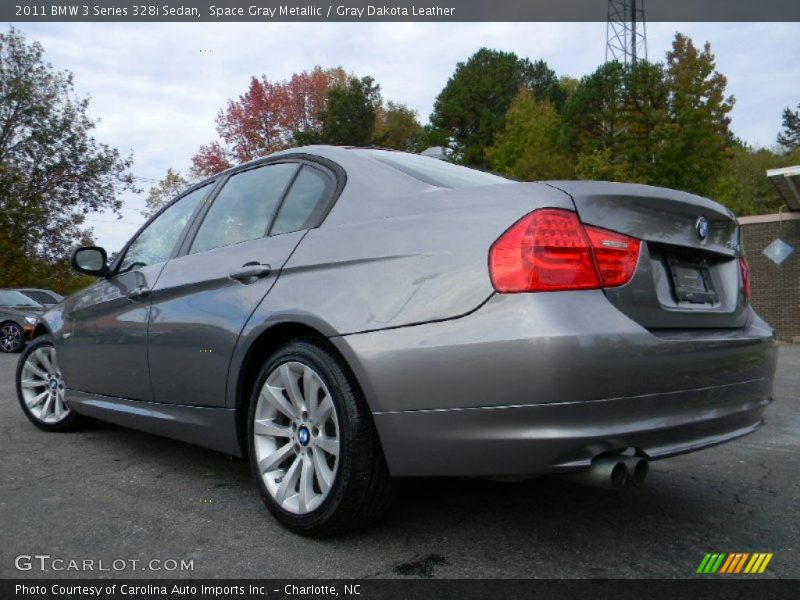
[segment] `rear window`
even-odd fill
[[[10,291],[2,290],[0,293],[0,306],[9,307],[37,307],[41,308],[41,305],[30,298],[17,291]]]
[[[44,292],[40,291],[31,291],[27,290],[22,292],[20,292],[37,302],[43,304],[50,304],[60,302],[56,298]]]
[[[369,156],[383,163],[399,170],[421,181],[438,187],[453,188],[466,188],[511,183],[511,180],[499,176],[446,162],[436,158],[388,150],[359,149],[353,151]]]

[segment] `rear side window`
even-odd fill
[[[26,291],[21,292],[38,303],[47,304],[58,303],[57,299],[44,292],[38,291]]]
[[[269,234],[273,235],[292,232],[308,228],[314,224],[318,218],[328,196],[329,187],[332,183],[329,177],[317,169],[307,166],[303,166],[281,206],[271,230]]]
[[[199,229],[191,247],[190,253],[196,253],[264,237],[277,206],[298,167],[295,163],[280,163],[255,168],[231,176],[217,196],[207,213]]]
[[[351,151],[366,155],[407,174],[423,182],[434,186],[454,189],[494,185],[513,182],[508,179],[499,176],[443,161],[436,158],[395,151],[367,149],[355,149]]]

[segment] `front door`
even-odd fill
[[[91,286],[68,299],[64,307],[65,326],[60,339],[55,340],[59,353],[59,363],[70,389],[110,396],[141,400],[151,400],[152,396],[147,357],[147,326],[151,302],[150,295],[167,261],[178,245],[192,217],[198,209],[210,186],[205,186],[180,198],[163,211],[142,230],[130,245],[112,275],[100,279]]]

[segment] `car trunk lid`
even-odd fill
[[[547,182],[571,196],[580,220],[586,224],[621,233],[642,240],[639,262],[633,278],[624,286],[605,289],[606,295],[615,306],[644,327],[651,329],[736,328],[745,326],[747,317],[747,300],[743,292],[739,265],[740,247],[740,231],[734,215],[725,207],[707,198],[663,188],[634,184],[580,181]]]

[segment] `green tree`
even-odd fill
[[[533,63],[512,53],[481,48],[465,62],[458,63],[454,72],[437,98],[431,118],[432,131],[427,140],[430,145],[448,145],[452,151],[454,159],[464,164],[484,168],[490,165],[485,151],[493,145],[495,136],[504,126],[506,113],[522,87],[526,87],[533,92],[537,99],[548,99],[556,105],[562,104],[565,95],[554,72],[542,61]]]
[[[667,53],[666,73],[669,90],[669,119],[658,134],[661,138],[655,158],[656,166],[655,183],[704,195],[709,195],[716,179],[723,174],[732,156],[729,114],[735,99],[725,94],[727,79],[716,70],[715,59],[707,42],[701,52],[696,48],[690,39],[677,33],[671,51]]]
[[[726,78],[716,71],[714,57],[707,43],[700,52],[686,36],[677,33],[665,65],[639,62],[629,68],[615,62],[605,64],[583,79],[566,102],[563,113],[565,123],[564,138],[576,155],[576,174],[583,178],[598,178],[640,182],[680,189],[705,195],[710,194],[716,180],[725,173],[732,156],[732,137],[729,127],[733,98],[725,95]]]
[[[800,147],[785,153],[762,148],[754,149],[739,143],[732,150],[732,157],[721,176],[716,179],[711,190],[710,197],[730,208],[734,213],[740,216],[758,214],[777,213],[784,202],[765,174],[767,170],[800,164]]]
[[[618,62],[606,63],[581,80],[570,95],[563,112],[564,124],[563,140],[576,154],[576,173],[579,178],[619,181],[654,182],[654,156],[660,142],[660,128],[667,119],[667,104],[668,92],[664,71],[661,65],[641,61],[627,68]]]
[[[75,95],[72,73],[57,71],[43,59],[44,50],[39,43],[28,43],[24,35],[13,27],[0,37],[0,287],[47,284],[57,289],[67,290],[74,282],[66,269],[59,271],[71,246],[90,239],[90,230],[84,227],[85,215],[92,212],[122,207],[117,195],[120,191],[134,188],[130,170],[131,158],[122,158],[117,150],[97,142],[91,135],[94,123],[87,114],[88,100]],[[59,281],[49,280],[48,275],[58,273]]]
[[[571,155],[561,144],[562,121],[554,105],[547,99],[538,100],[530,90],[522,88],[506,115],[505,128],[496,136],[494,145],[486,151],[493,170],[520,180],[566,179],[574,177],[574,167]]]
[[[413,152],[424,148],[419,147],[422,143],[423,129],[417,118],[417,112],[404,105],[388,101],[386,108],[382,107],[378,109],[376,118],[375,129],[373,136],[375,146]]]
[[[800,147],[800,104],[797,105],[797,110],[793,111],[788,107],[785,108],[782,115],[782,125],[783,131],[778,136],[777,141],[786,151],[791,151]]]
[[[592,73],[582,78],[568,98],[562,112],[565,124],[564,135],[566,141],[576,155],[604,150],[614,145],[620,124],[624,101],[625,68],[620,62],[609,62],[600,66]]]
[[[378,110],[381,105],[380,86],[375,83],[372,77],[367,76],[361,79],[352,76],[346,86],[331,88],[328,93],[327,106],[321,113],[322,129],[317,140],[312,139],[317,136],[305,136],[304,144],[313,141],[337,145],[367,146],[372,143]]]
[[[592,150],[579,155],[576,162],[575,172],[578,179],[624,182],[634,182],[635,178],[630,171],[628,164],[614,155],[611,148]]]
[[[173,170],[170,166],[167,170],[165,177],[154,186],[149,189],[146,201],[146,208],[142,213],[145,217],[149,217],[157,212],[168,202],[188,187],[191,184],[182,176],[180,172]]]

